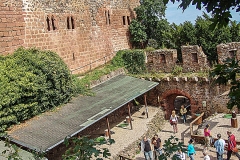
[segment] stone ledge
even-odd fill
[[[116,70],[111,72],[111,73],[104,75],[97,80],[91,82],[90,87],[91,88],[92,88],[98,85],[111,79],[112,78],[117,76],[123,74],[125,75],[126,73],[124,69],[122,68],[120,68]]]

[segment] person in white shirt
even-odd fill
[[[207,150],[203,150],[204,160],[211,160],[207,152]]]
[[[180,160],[186,160],[186,156],[184,152],[183,153],[181,149],[179,149],[177,154],[176,154],[179,159],[180,157]]]
[[[170,118],[170,122],[173,127],[173,132],[176,133],[178,132],[178,130],[177,126],[178,120],[177,116],[175,112],[175,109],[174,111],[173,109],[172,114]]]

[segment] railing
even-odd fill
[[[199,116],[190,123],[190,132],[192,136],[193,134],[193,124],[201,118],[203,117],[204,113],[204,112],[199,115],[201,116]]]
[[[201,116],[199,116],[190,123],[190,128],[191,138],[195,140],[196,142],[203,143],[204,145],[205,141],[204,136],[202,135],[197,135],[193,133],[193,124],[201,118],[203,117],[204,113],[204,112],[199,115]],[[219,139],[213,137],[213,140],[214,142]],[[237,145],[240,145],[240,141],[236,141]],[[227,144],[228,142],[228,140],[224,139]]]

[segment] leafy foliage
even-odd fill
[[[228,26],[220,28],[217,28],[213,30],[209,30],[209,25],[213,24],[212,23],[210,20],[210,17],[207,15],[205,13],[203,17],[198,17],[196,21],[195,27],[196,29],[196,33],[195,37],[199,37],[197,39],[197,44],[200,46],[202,46],[202,48],[207,57],[210,62],[215,63],[217,62],[217,58],[216,47],[218,44],[224,43],[231,42],[231,40],[230,27]]]
[[[228,95],[230,99],[228,102],[228,108],[231,109],[236,105],[239,109],[240,107],[240,80],[236,78],[239,76],[240,70],[239,61],[234,59],[230,59],[228,58],[225,62],[224,64],[219,64],[215,66],[210,75],[211,77],[216,78],[215,83],[227,85],[228,82],[230,82],[231,86],[230,91]]]
[[[174,154],[180,149],[183,151],[181,152],[185,152],[187,151],[186,147],[183,142],[179,142],[179,139],[173,136],[171,136],[171,137],[164,141],[163,148],[164,151],[162,155],[159,156],[159,160],[168,160],[170,158],[173,160],[179,160],[179,158]]]
[[[96,138],[94,139],[90,139],[86,136],[78,138],[76,137],[70,138],[72,139],[65,138],[64,144],[69,148],[62,157],[63,157],[63,160],[74,160],[78,159],[81,160],[85,160],[90,159],[94,157],[98,160],[101,160],[110,156],[109,150],[106,148],[98,148],[98,146],[105,144],[110,144],[114,143],[114,140],[112,139],[106,140],[105,138],[101,137]],[[98,157],[104,157],[102,158],[96,158]],[[70,143],[72,144],[70,147]]]
[[[215,26],[224,27],[222,26],[227,26],[229,22],[232,17],[230,11],[232,10],[236,10],[234,11],[239,12],[240,10],[240,1],[238,0],[227,0],[229,1],[223,0],[182,0],[163,0],[164,4],[166,4],[170,1],[174,3],[175,1],[180,2],[181,2],[179,6],[181,8],[184,10],[187,9],[188,6],[192,4],[192,5],[196,5],[196,8],[200,10],[203,8],[205,8],[207,12],[212,14],[213,16],[213,18],[211,18],[212,23],[213,22],[210,27],[212,28],[210,29],[214,29]]]
[[[143,0],[142,0],[141,0],[139,6],[133,9],[136,11],[137,16],[136,18],[139,23],[140,21],[142,25],[145,26],[146,30],[148,40],[149,39],[155,39],[156,27],[158,22],[165,14],[166,7],[163,3],[162,1]]]
[[[144,72],[145,70],[146,72],[145,59],[145,55],[143,51],[144,50],[125,50],[125,55],[124,53],[123,58],[125,66],[125,67],[131,75],[132,74],[140,74]]]
[[[131,36],[130,35],[130,40],[133,44],[135,47],[139,48],[143,48],[144,46],[144,44],[147,40],[147,35],[145,31],[146,28],[139,22],[135,20],[132,20],[131,25],[130,23],[129,29]]]
[[[66,65],[57,54],[50,51],[40,51],[36,49],[28,49],[20,48],[15,51],[13,55],[2,58],[1,57],[0,70],[0,116],[1,131],[4,131],[8,127],[21,121],[26,120],[36,115],[46,111],[54,107],[67,102],[70,100],[74,93],[74,91],[78,92],[74,87],[71,74],[67,66]]]

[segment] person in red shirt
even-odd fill
[[[236,146],[236,141],[235,137],[232,133],[231,131],[227,131],[228,137],[227,152],[227,160],[230,160],[231,156],[233,152],[233,148],[237,147]],[[236,151],[235,153],[236,155],[239,159],[240,160],[240,156]]]

